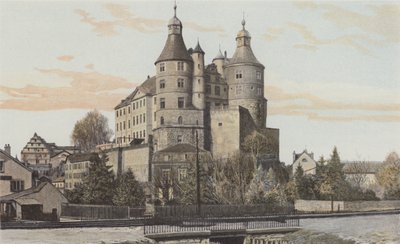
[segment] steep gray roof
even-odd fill
[[[161,61],[178,60],[193,62],[193,61],[186,48],[182,35],[178,34],[169,34],[167,40],[163,49],[159,57],[155,63],[156,64]]]
[[[139,86],[129,95],[118,104],[114,109],[118,109],[122,107],[128,106],[132,101],[134,97],[138,91],[139,90],[147,94],[151,94],[151,95],[155,94],[156,90],[156,77],[154,76],[152,77],[147,79]]]
[[[198,40],[196,47],[191,51],[194,53],[200,53],[205,54],[205,53],[202,49],[199,43],[199,42]]]
[[[233,56],[229,61],[229,65],[236,64],[250,63],[258,65],[264,67],[257,59],[254,54],[250,46],[240,46],[242,47],[237,47]]]

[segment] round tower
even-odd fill
[[[223,79],[224,77],[224,71],[225,57],[222,53],[220,49],[219,48],[219,53],[217,55],[212,61],[212,63],[214,63],[216,65],[218,73],[220,74]]]
[[[229,92],[228,94],[229,104],[235,106],[237,105],[246,108],[250,113],[254,121],[259,128],[264,128],[266,123],[266,100],[264,96],[264,71],[265,67],[255,57],[251,48],[250,42],[251,38],[250,34],[245,27],[245,21],[243,18],[242,25],[242,30],[239,31],[236,37],[236,42],[237,46],[233,56],[225,66],[225,70],[226,80],[229,86]]]
[[[197,108],[198,109],[204,109],[205,107],[205,98],[204,71],[204,56],[205,52],[202,49],[198,41],[196,46],[193,50],[191,55],[193,60],[193,93],[192,100],[193,106]]]
[[[195,131],[197,130],[200,138],[199,145],[203,148],[203,116],[202,111],[194,107],[192,102],[193,94],[193,74],[199,71],[194,71],[193,60],[186,47],[182,35],[182,24],[176,15],[176,4],[174,7],[174,16],[168,21],[168,36],[164,47],[159,57],[155,62],[156,70],[156,94],[153,101],[154,109],[153,133],[155,150],[161,150],[170,146],[182,143],[187,143],[195,145]]]

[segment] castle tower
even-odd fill
[[[229,101],[229,105],[237,106],[241,106],[248,109],[254,121],[259,128],[265,128],[266,120],[266,100],[264,97],[264,71],[265,67],[257,60],[252,51],[250,43],[251,37],[249,33],[245,28],[245,21],[243,18],[242,25],[242,30],[239,31],[236,38],[237,47],[233,56],[225,66],[225,70],[226,80],[229,86],[229,92],[228,97]]]
[[[222,53],[220,49],[219,52],[216,57],[212,60],[212,64],[213,63],[216,65],[218,73],[220,74],[223,79],[224,77],[224,70],[223,70],[225,62],[225,57]]]
[[[204,109],[205,107],[205,98],[204,69],[204,54],[205,54],[200,45],[198,41],[196,46],[193,50],[191,55],[194,63],[193,68],[193,94],[192,101],[194,106],[198,109]]]
[[[203,138],[203,116],[202,111],[195,108],[192,103],[193,89],[193,60],[186,48],[182,35],[182,24],[176,15],[176,4],[174,8],[175,15],[168,21],[168,36],[164,47],[159,57],[155,63],[156,69],[156,94],[153,99],[154,109],[153,133],[154,137],[155,150],[159,150],[180,143],[186,143],[195,144],[195,131],[198,130],[199,138]],[[203,145],[202,140],[199,145]]]

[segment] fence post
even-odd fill
[[[130,219],[130,208],[131,207],[127,206],[128,216],[127,215],[128,219]]]

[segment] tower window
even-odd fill
[[[118,117],[118,111],[116,111],[116,117]]]
[[[215,86],[215,95],[218,95],[219,97],[220,93],[220,87],[219,86]]]
[[[133,116],[132,123],[133,125],[137,124],[135,122],[135,116]]]
[[[135,103],[133,103],[132,106],[133,106],[133,110],[135,110]]]
[[[242,79],[242,72],[243,71],[240,70],[236,71],[236,79]]]
[[[178,97],[178,108],[184,108],[184,98],[182,97]]]
[[[157,99],[158,98],[154,97],[154,105],[158,104],[157,103]]]
[[[153,115],[154,119],[152,120],[156,121],[156,112],[154,112]]]
[[[165,70],[165,63],[160,63],[160,72],[164,72]]]
[[[165,107],[165,98],[160,98],[160,109],[164,109]]]
[[[166,88],[165,87],[165,80],[160,80],[160,89]]]
[[[260,71],[256,71],[256,78],[257,80],[261,80],[261,72]]]
[[[130,124],[131,124],[129,119],[128,122],[128,128],[130,128]]]
[[[184,79],[180,78],[177,80],[177,86],[181,88],[185,87],[184,86]]]
[[[180,143],[182,142],[182,135],[178,135],[177,138],[177,142]]]
[[[160,124],[163,125],[164,125],[164,117],[161,116],[160,119]]]
[[[177,70],[179,71],[183,71],[184,69],[184,62],[180,61],[178,62],[177,63]]]
[[[146,114],[143,114],[143,123],[147,122],[146,121]]]
[[[182,116],[179,116],[178,119],[178,124],[182,125],[183,124],[183,120]]]

